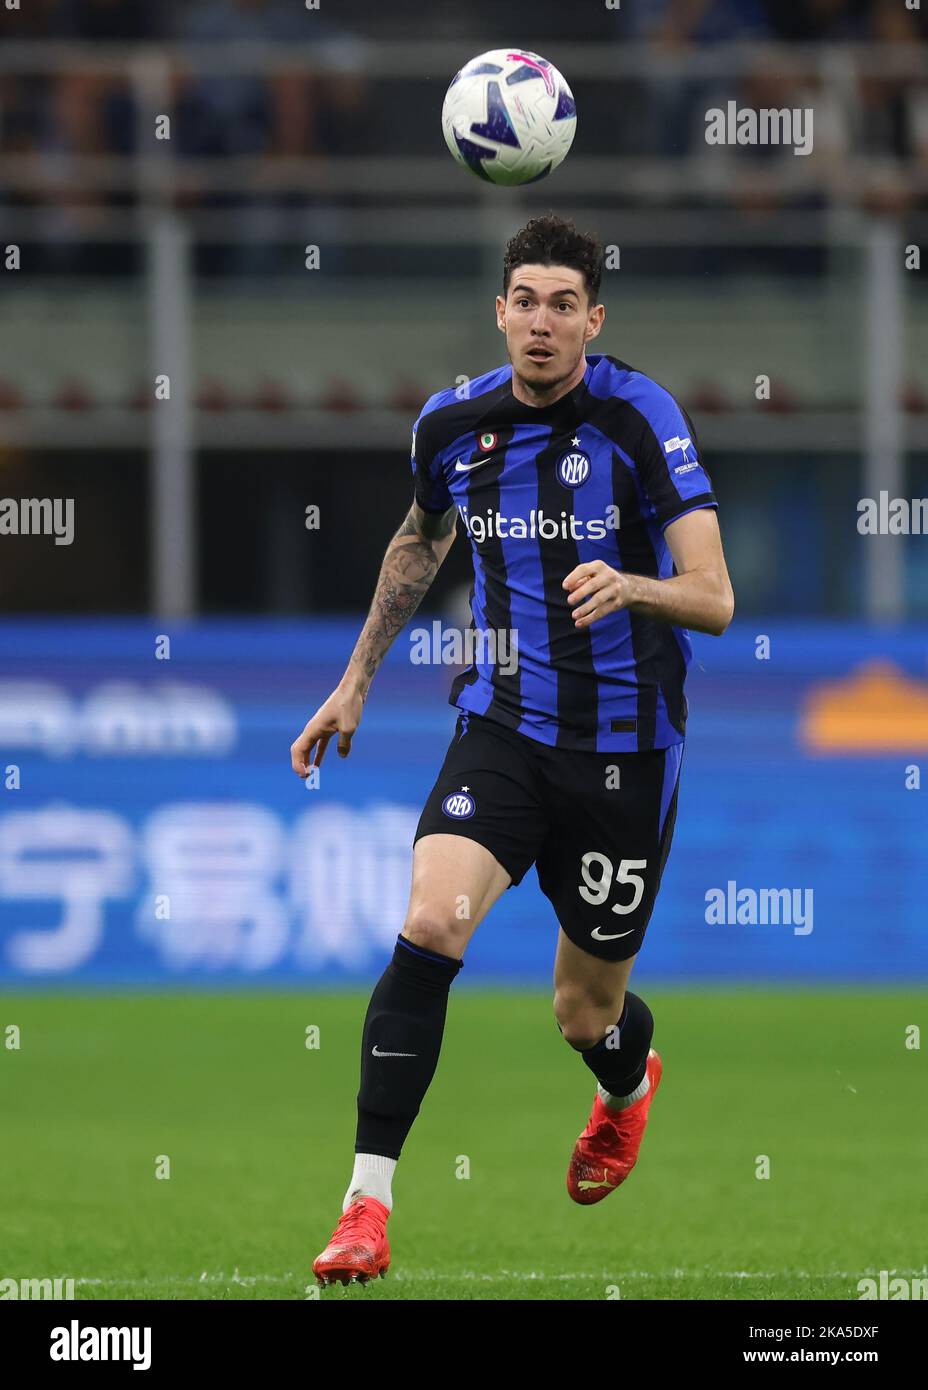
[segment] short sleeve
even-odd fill
[[[442,469],[442,447],[444,443],[439,421],[435,419],[435,411],[429,411],[428,403],[413,427],[411,455],[411,464],[414,477],[416,501],[423,511],[441,514],[455,505],[447,486]]]
[[[649,401],[643,413],[645,420],[635,459],[639,477],[661,529],[688,512],[701,508],[718,506],[710,479],[700,459],[698,442],[692,422],[671,395],[661,388]]]

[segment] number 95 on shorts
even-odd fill
[[[625,960],[638,952],[655,903],[674,828],[683,744],[640,752],[593,752],[551,747],[487,719],[472,715],[460,722],[441,771],[422,812],[415,838],[435,833],[463,835],[487,847],[517,885],[534,862],[540,886],[550,901],[566,935],[578,948],[608,961]]]

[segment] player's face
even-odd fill
[[[590,306],[582,272],[569,267],[525,265],[513,268],[506,298],[497,297],[498,326],[505,333],[508,352],[514,371],[530,389],[546,392],[577,373],[586,341],[597,334],[604,310],[601,306]]]

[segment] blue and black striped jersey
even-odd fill
[[[588,354],[584,379],[552,405],[534,408],[514,398],[511,364],[430,397],[414,426],[412,456],[416,500],[425,511],[442,512],[456,505],[473,551],[472,626],[479,632],[513,633],[517,663],[478,659],[453,681],[449,703],[493,720],[548,745],[590,751],[632,751],[666,747],[683,741],[686,721],[684,682],[692,651],[687,630],[625,610],[608,615],[585,629],[576,629],[562,581],[578,564],[600,559],[615,568],[655,578],[669,578],[675,570],[663,533],[667,525],[691,510],[716,505],[711,483],[699,459],[694,426],[670,393],[646,375],[608,355]]]

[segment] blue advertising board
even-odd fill
[[[194,986],[332,984],[373,979],[381,973],[406,914],[414,828],[454,728],[447,693],[455,668],[414,660],[415,622],[398,639],[375,682],[348,760],[330,748],[316,786],[306,786],[289,769],[289,744],[340,679],[360,623],[328,620],[214,621],[165,627],[149,621],[3,621],[0,628],[0,986]],[[928,976],[924,795],[919,783],[928,763],[928,631],[804,625],[774,619],[734,623],[722,640],[695,635],[688,688],[690,716],[674,844],[637,970],[655,980],[907,981]],[[531,871],[519,888],[505,893],[470,943],[461,982],[548,983],[558,924]]]

